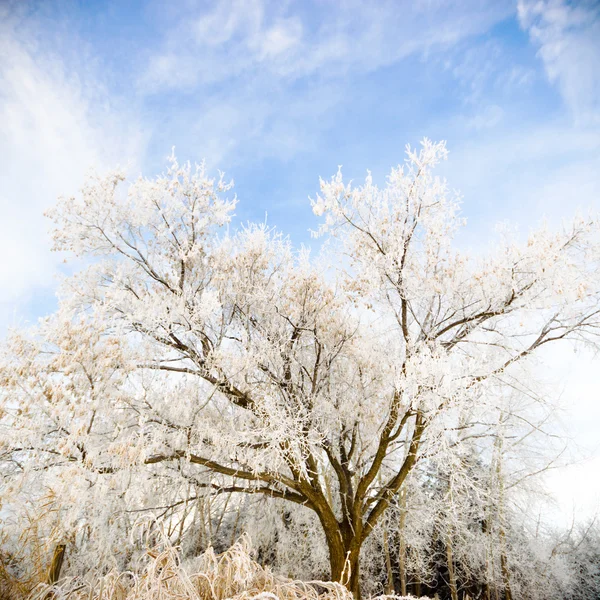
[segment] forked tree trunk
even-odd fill
[[[345,585],[354,595],[355,600],[361,599],[360,581],[360,552],[363,543],[387,509],[392,496],[397,493],[415,463],[421,436],[425,427],[421,413],[417,413],[414,430],[408,452],[401,469],[389,483],[384,492],[380,492],[380,497],[365,522],[363,512],[367,500],[369,487],[381,466],[384,454],[380,453],[378,458],[371,466],[368,473],[362,478],[357,487],[356,493],[350,494],[349,500],[343,522],[339,522],[330,506],[326,501],[322,493],[315,495],[313,507],[319,518],[326,538],[329,552],[331,579]],[[351,475],[348,471],[346,485],[351,479]],[[387,446],[383,444],[384,452]],[[343,471],[341,464],[338,468]]]

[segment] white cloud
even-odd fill
[[[501,122],[504,115],[504,110],[498,105],[493,104],[487,106],[481,111],[468,117],[460,119],[458,120],[468,129],[478,131],[495,127],[497,125]]]
[[[451,185],[461,191],[465,198],[465,210],[474,226],[471,230],[479,237],[467,240],[473,244],[484,243],[493,224],[505,220],[520,224],[526,233],[528,227],[536,225],[545,217],[553,226],[560,225],[561,219],[572,217],[577,210],[600,209],[600,136],[595,129],[577,129],[559,122],[540,125],[522,124],[500,130],[496,128],[484,130],[460,144],[450,145],[450,156],[443,168]]]
[[[294,18],[282,19],[264,32],[264,36],[261,42],[259,55],[262,60],[276,57],[288,51],[297,46],[301,43],[302,31],[303,27],[299,19]]]
[[[557,85],[564,100],[578,123],[600,123],[600,6],[592,0],[574,3],[570,3],[565,0],[519,0],[518,7],[519,20],[523,28],[528,31],[531,39],[539,48],[539,55],[543,61],[548,79]]]
[[[353,96],[355,78],[396,63],[411,55],[427,55],[484,32],[515,10],[506,3],[471,0],[459,2],[437,0],[433,3],[407,3],[399,11],[397,2],[390,1],[377,3],[349,0],[333,3],[318,3],[309,10],[298,4],[265,0],[221,0],[210,5],[183,5],[141,71],[138,83],[140,93],[147,97],[163,93],[195,98],[187,107],[191,130],[198,133],[199,150],[213,161],[227,159],[229,165],[242,146],[254,146],[260,155],[287,156],[308,145],[306,122],[321,123],[335,104]]]
[[[422,3],[406,4],[400,11],[396,2],[369,3],[358,0],[348,0],[330,5],[318,5],[318,22],[311,22],[306,15],[288,13],[289,3],[277,3],[266,0],[220,0],[208,11],[189,11],[186,6],[178,22],[166,35],[161,49],[152,57],[139,83],[148,91],[185,87],[229,79],[252,70],[253,75],[264,74],[292,79],[318,74],[328,78],[341,75],[351,68],[368,72],[393,63],[409,55],[451,45],[470,36],[482,33],[512,12],[512,7],[500,2],[481,2],[474,0],[463,2],[441,1],[430,7]]]
[[[85,89],[79,75],[69,71],[62,61],[43,51],[33,29],[23,27],[16,14],[5,14],[0,30],[0,53],[4,59],[0,62],[0,149],[3,159],[0,163],[0,257],[0,336],[6,327],[24,315],[23,306],[39,293],[48,293],[54,286],[60,257],[49,252],[51,244],[43,211],[54,203],[58,196],[76,193],[89,167],[106,168],[118,160],[139,154],[141,139],[133,125],[124,122],[110,110],[96,107],[106,102],[104,90],[98,85],[93,87],[89,73],[85,75]]]
[[[192,139],[198,156],[205,158],[210,168],[223,167],[226,163],[228,169],[248,161],[255,161],[276,156],[278,160],[287,161],[298,153],[316,150],[320,140],[313,124],[318,123],[325,128],[334,109],[344,98],[344,89],[324,82],[319,82],[294,95],[288,95],[286,90],[275,89],[263,94],[252,86],[243,87],[232,94],[226,90],[200,99],[193,109],[185,118],[189,118],[189,133]]]
[[[498,65],[501,61],[502,55],[502,46],[497,40],[486,40],[485,42],[456,50],[454,57],[446,57],[447,66],[459,83],[465,90],[465,102],[472,105],[481,101],[487,87],[498,77],[499,69]]]
[[[525,67],[521,65],[514,65],[498,79],[498,84],[505,88],[505,89],[514,87],[521,88],[529,86],[535,78],[535,74],[533,69]]]

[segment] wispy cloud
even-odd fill
[[[519,0],[518,7],[519,20],[523,28],[528,31],[532,42],[537,45],[549,80],[557,85],[564,100],[578,123],[587,123],[600,124],[600,5],[593,0],[571,3],[564,0]]]
[[[522,124],[507,130],[482,130],[481,135],[450,146],[449,161],[444,165],[450,184],[461,190],[465,198],[464,210],[471,223],[467,233],[470,237],[464,241],[471,247],[479,248],[491,242],[486,235],[498,221],[508,221],[522,226],[524,233],[544,219],[552,226],[560,226],[563,218],[572,218],[576,211],[600,210],[600,136],[593,130],[576,129],[562,122],[546,122],[542,124]]]
[[[445,52],[442,57],[442,64],[455,78],[457,85],[462,91],[465,106],[476,110],[479,104],[490,102],[487,97],[491,94],[496,97],[505,97],[515,92],[519,92],[531,85],[535,78],[535,73],[529,65],[520,63],[515,60],[514,51],[510,52],[505,46],[504,40],[488,37],[481,40],[474,41],[465,40],[449,52]]]
[[[400,9],[397,2],[370,3],[354,0],[333,3],[301,4],[263,0],[221,0],[210,5],[185,6],[166,29],[164,37],[142,67],[138,83],[139,93],[148,98],[184,94],[192,98],[193,107],[185,117],[190,120],[190,131],[198,132],[202,149],[212,160],[229,158],[242,144],[251,145],[253,155],[287,157],[311,144],[306,122],[319,123],[322,132],[329,113],[355,93],[356,78],[375,72],[412,56],[428,56],[488,30],[494,24],[508,16],[513,9],[504,2],[441,2],[404,3]]]
[[[317,74],[328,79],[343,76],[350,69],[368,72],[393,63],[413,53],[432,51],[454,44],[466,37],[484,32],[492,25],[511,14],[512,8],[502,3],[469,1],[460,3],[456,2],[407,3],[400,8],[397,2],[369,3],[355,0],[319,5],[318,18],[298,10],[297,5],[259,0],[220,0],[207,11],[199,10],[196,14],[187,8],[167,34],[159,51],[151,58],[140,80],[140,85],[149,91],[179,88],[211,83],[239,77],[272,76],[292,80]]]
[[[459,122],[463,124],[466,129],[478,131],[483,130],[497,126],[501,122],[504,115],[504,110],[496,104],[486,105],[484,109],[469,116],[459,119]]]
[[[107,100],[101,85],[92,87],[89,77],[84,90],[79,78],[68,70],[62,60],[40,50],[34,27],[22,23],[19,14],[4,9],[0,19],[0,89],[0,149],[3,159],[0,163],[0,214],[0,328],[0,332],[17,316],[25,314],[24,307],[35,295],[53,287],[59,258],[51,253],[43,211],[55,202],[57,195],[76,193],[89,167],[103,168],[129,156],[135,158],[141,141],[134,124],[125,123],[106,106]]]

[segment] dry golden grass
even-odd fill
[[[53,587],[41,582],[27,593],[24,587],[8,580],[3,600],[236,600],[352,600],[352,594],[340,583],[318,581],[305,582],[292,580],[273,574],[269,568],[259,565],[252,557],[249,538],[243,537],[227,551],[218,555],[210,548],[196,560],[193,568],[184,566],[178,549],[170,544],[165,536],[161,536],[161,542],[147,552],[138,570],[121,572],[113,571],[103,574],[98,571],[90,571],[83,577],[65,578]]]
[[[31,589],[46,579],[49,564],[48,560],[61,537],[57,517],[59,511],[53,494],[49,492],[42,500],[40,504],[41,509],[35,513],[24,509],[20,516],[21,528],[19,537],[14,544],[8,544],[5,536],[0,529],[0,600],[18,600],[27,597]],[[11,553],[1,550],[8,545],[14,549]],[[15,577],[15,571],[19,573],[19,577]]]
[[[252,599],[311,600],[351,600],[351,594],[340,584],[328,582],[305,582],[288,580],[274,575],[271,571],[252,560],[248,538],[243,538],[223,554],[218,555],[210,548],[199,558],[197,567],[189,574],[182,564],[180,556],[176,548],[164,542],[159,546],[148,551],[144,565],[140,572],[110,572],[104,576],[91,572],[83,578],[66,579],[54,587],[41,584],[29,595],[29,600],[44,600],[51,590],[56,600],[140,600],[248,600]]]

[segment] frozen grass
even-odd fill
[[[84,577],[66,578],[53,587],[39,583],[27,596],[29,600],[119,600],[298,600],[352,600],[352,596],[342,584],[319,581],[306,582],[290,580],[276,575],[252,559],[249,538],[243,537],[240,541],[219,556],[210,548],[202,555],[188,564],[183,562],[177,549],[164,540],[157,546],[147,552],[137,571],[99,573],[91,571]],[[18,592],[18,588],[13,588],[13,594]],[[13,599],[25,597],[20,594]]]

